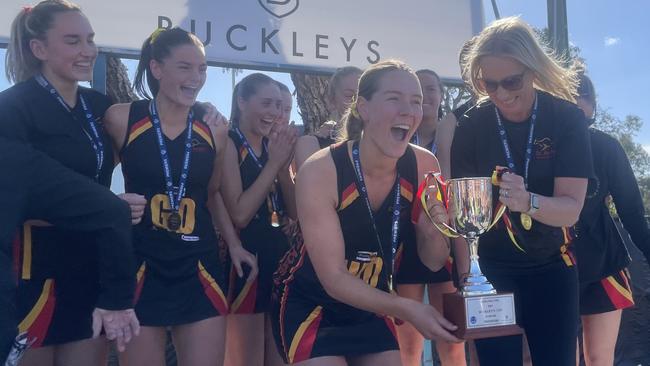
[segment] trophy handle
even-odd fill
[[[428,209],[426,202],[427,200],[424,191],[429,185],[431,179],[435,179],[437,190],[435,199],[441,202],[446,209],[448,209],[447,184],[442,176],[440,172],[430,172],[425,175],[424,180],[418,190],[416,198],[418,197],[423,210],[434,226],[444,235],[451,238],[456,238],[461,236],[456,230],[446,223],[439,224],[434,221]],[[503,203],[499,203],[497,207],[497,211],[491,223],[486,231],[490,230],[503,216],[507,208]]]
[[[433,219],[428,209],[426,195],[423,191],[429,186],[429,182],[432,177],[435,180],[437,189],[435,199],[441,202],[446,210],[448,207],[448,199],[446,189],[446,183],[439,172],[430,172],[425,175],[424,180],[418,190],[417,195],[423,210],[433,225],[444,235],[450,238],[456,238],[461,235],[456,230],[446,223],[437,224]]]

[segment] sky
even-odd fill
[[[645,86],[650,85],[650,70],[647,66],[650,58],[647,36],[650,32],[650,23],[647,18],[650,8],[650,1],[642,0],[623,0],[615,2],[608,0],[569,0],[567,4],[569,31],[569,41],[581,49],[581,56],[586,59],[588,74],[592,79],[597,90],[599,106],[608,109],[614,116],[622,118],[630,114],[639,116],[645,123],[636,140],[650,150],[650,111],[646,104]],[[199,100],[212,102],[227,117],[230,113],[232,84],[230,72],[217,67],[210,67],[208,75],[208,80],[199,96]],[[496,0],[501,17],[519,15],[534,27],[543,28],[547,23],[546,0]],[[486,25],[494,19],[491,0],[483,0]],[[293,90],[293,86],[289,75],[285,73],[267,73],[271,76],[285,83]],[[132,77],[136,65],[136,61],[124,60]],[[2,72],[0,78],[0,90],[10,87]],[[293,120],[302,123],[294,100]],[[236,82],[253,71],[243,70],[236,77]],[[5,51],[0,48],[0,59],[4,59]]]

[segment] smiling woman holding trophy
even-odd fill
[[[426,338],[455,342],[460,341],[450,334],[456,327],[442,317],[432,306],[394,295],[392,276],[398,264],[397,249],[402,242],[416,241],[420,258],[434,270],[442,268],[449,254],[449,243],[422,214],[417,221],[412,215],[415,191],[425,173],[439,170],[437,162],[430,151],[408,144],[422,119],[422,93],[418,79],[409,67],[399,61],[384,61],[368,68],[361,76],[357,93],[344,118],[347,135],[344,141],[315,153],[302,166],[296,179],[296,193],[299,218],[305,241],[296,243],[283,258],[274,279],[273,312],[272,316],[276,343],[287,363],[305,365],[400,365],[394,318],[411,322]],[[429,208],[437,222],[446,221],[447,215],[439,203],[432,200]]]
[[[506,18],[493,23],[482,31],[467,58],[466,71],[474,91],[483,99],[460,119],[451,150],[451,177],[493,177],[492,201],[496,212],[504,211],[503,216],[492,229],[481,235],[479,250],[481,270],[498,291],[514,293],[517,322],[524,330],[529,343],[533,365],[574,365],[578,318],[577,277],[574,260],[567,248],[573,238],[571,228],[576,222],[583,204],[588,180],[593,175],[586,121],[575,104],[576,76],[574,71],[563,68],[538,42],[529,26],[518,18]],[[522,365],[522,336],[513,336],[475,340],[481,365]]]

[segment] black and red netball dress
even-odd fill
[[[194,107],[190,112],[185,130],[175,140],[163,135],[154,101],[143,100],[132,103],[130,109],[127,136],[120,154],[127,192],[144,195],[147,203],[141,222],[133,227],[133,240],[138,265],[135,310],[142,326],[169,326],[190,323],[227,313],[228,307],[223,288],[224,280],[218,253],[217,237],[207,205],[209,183],[214,167],[215,147],[209,127],[200,120],[199,112]]]
[[[266,199],[260,206],[248,225],[239,232],[241,242],[244,248],[251,253],[257,256],[259,272],[257,278],[253,281],[246,281],[247,275],[240,278],[232,269],[230,276],[229,295],[232,314],[250,314],[268,312],[271,298],[272,277],[278,266],[279,260],[285,253],[288,247],[287,237],[282,230],[280,218],[284,216],[283,198],[280,186],[277,181]],[[263,140],[263,150],[262,155],[258,157],[250,146],[242,132],[235,128],[229,132],[229,137],[233,142],[238,153],[242,189],[246,190],[254,183],[268,160],[268,152],[266,148],[266,139]]]
[[[389,317],[365,311],[337,301],[328,295],[319,281],[304,245],[299,239],[283,258],[280,267],[274,277],[274,293],[272,311],[272,319],[276,341],[286,362],[295,363],[322,356],[352,356],[398,349],[394,320]],[[329,147],[337,172],[338,202],[337,211],[345,245],[345,257],[349,272],[365,281],[370,286],[388,293],[394,266],[398,266],[397,249],[400,243],[415,242],[415,228],[411,221],[411,210],[417,184],[417,164],[414,152],[410,146],[397,164],[397,177],[393,187],[378,211],[369,213],[369,205],[361,187],[365,186],[349,157],[349,147],[353,143],[345,142]]]

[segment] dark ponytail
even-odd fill
[[[150,64],[152,60],[162,63],[166,58],[170,56],[173,49],[178,46],[188,44],[193,44],[203,49],[203,44],[195,35],[180,28],[175,27],[170,29],[159,28],[150,35],[144,42],[141,49],[140,59],[135,76],[133,86],[137,94],[144,98],[149,99],[156,96],[160,88],[159,82],[153,75],[150,68]]]

